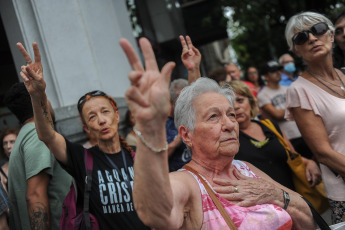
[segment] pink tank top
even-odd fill
[[[289,214],[281,207],[271,204],[265,204],[248,207],[241,207],[234,204],[224,198],[220,197],[219,194],[215,193],[216,195],[236,226],[240,230],[273,230],[277,229],[282,230],[292,229],[292,220]],[[201,229],[205,230],[218,229],[220,230],[229,228],[222,216],[213,202],[211,197],[208,194],[205,188],[197,176],[188,170],[180,169],[182,171],[187,171],[192,174],[197,181],[201,192],[203,212],[203,221]],[[258,178],[245,163],[237,160],[233,160],[232,164],[244,175],[249,177]]]

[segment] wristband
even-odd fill
[[[284,201],[284,205],[283,209],[286,210],[289,204],[290,200],[290,198],[289,193],[282,189],[281,189],[283,192]]]

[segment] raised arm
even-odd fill
[[[147,225],[156,229],[166,229],[168,225],[172,229],[179,229],[183,224],[184,219],[183,210],[184,206],[189,196],[189,192],[185,188],[189,186],[180,186],[179,181],[169,177],[168,159],[167,148],[165,125],[166,120],[170,111],[169,90],[170,76],[175,64],[173,63],[167,63],[160,72],[157,65],[153,51],[149,42],[146,38],[141,38],[139,42],[145,61],[146,71],[143,67],[139,59],[134,50],[127,40],[121,39],[120,44],[126,55],[133,69],[129,76],[131,84],[130,88],[126,91],[126,100],[131,111],[136,121],[135,129],[138,136],[137,149],[134,170],[135,173],[133,194],[134,204],[139,217]]]
[[[295,120],[300,131],[304,139],[308,146],[312,151],[316,158],[318,162],[323,164],[327,166],[345,178],[345,156],[342,154],[334,150],[330,144],[327,132],[321,117],[315,115],[313,111],[302,109],[300,107],[296,107],[291,109]]]
[[[201,55],[198,49],[193,45],[190,37],[188,36],[187,35],[185,39],[181,34],[179,37],[181,42],[182,48],[182,50],[181,59],[188,72],[188,83],[190,84],[195,81],[199,78],[201,77],[200,69]]]
[[[41,61],[41,57],[37,43],[34,42],[32,46],[33,46],[34,56],[34,63],[21,43],[17,43],[17,46],[22,54],[27,64],[26,66],[22,66],[20,74],[29,93],[31,97],[34,114],[35,123],[38,136],[40,140],[44,142],[57,159],[63,163],[67,163],[67,156],[65,138],[54,130],[54,127],[49,109],[48,101],[47,96],[45,92],[46,87],[46,83],[43,78],[43,69]]]

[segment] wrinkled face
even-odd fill
[[[235,116],[235,112],[230,103],[223,95],[212,92],[208,92],[199,96],[194,100],[193,105],[196,115],[194,131],[190,133],[190,138],[192,145],[193,155],[195,151],[206,155],[207,159],[216,159],[222,156],[233,157],[239,151],[239,128]]]
[[[253,82],[253,83],[258,81],[258,77],[259,77],[257,69],[255,67],[251,67],[247,69],[249,70],[247,72],[248,76],[248,80],[252,82]]]
[[[250,121],[251,119],[251,106],[248,97],[244,96],[241,95],[236,93],[236,99],[234,103],[235,112],[236,114],[236,119],[240,126],[241,126],[241,124],[247,121]]]
[[[345,51],[345,30],[344,32],[345,26],[345,17],[340,17],[342,18],[338,19],[334,26],[335,28],[335,36],[334,38],[336,43],[343,52]]]
[[[301,57],[306,61],[312,61],[321,58],[320,61],[325,55],[329,55],[332,51],[332,44],[334,40],[334,33],[327,31],[327,32],[321,35],[317,36],[309,32],[309,39],[305,43],[301,45],[296,45],[295,43],[293,50],[296,54],[297,55]],[[299,32],[301,31],[295,31],[295,34]]]
[[[10,134],[6,135],[3,139],[3,148],[5,153],[8,158],[9,158],[13,147],[16,139],[17,137],[17,135],[13,134]]]
[[[92,98],[85,102],[82,111],[82,115],[84,119],[85,123],[85,131],[95,136],[98,141],[106,141],[110,140],[115,137],[118,133],[119,116],[119,112],[114,110],[108,99],[101,96],[97,96]]]
[[[234,64],[230,64],[225,67],[227,72],[231,77],[232,80],[240,80],[241,76],[241,72],[238,67]]]

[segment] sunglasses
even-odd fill
[[[324,22],[321,22],[314,25],[308,30],[304,30],[297,33],[292,37],[292,41],[294,45],[302,45],[309,40],[309,33],[311,33],[315,36],[319,36],[325,34],[329,29],[328,25]]]
[[[77,105],[79,113],[80,111],[81,113],[82,107],[86,101],[93,97],[100,96],[102,96],[108,99],[109,99],[110,103],[111,103],[115,110],[117,110],[117,106],[115,100],[106,94],[102,91],[98,90],[96,90],[87,93],[81,97],[78,101]]]

